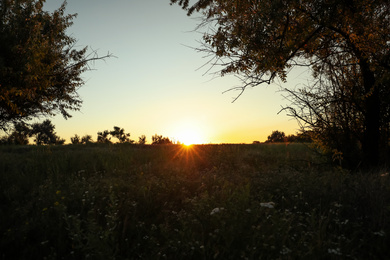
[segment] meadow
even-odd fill
[[[366,173],[350,172],[330,163],[326,157],[302,144],[202,145],[188,147],[177,145],[90,144],[86,145],[44,146],[0,146],[0,226],[1,238],[0,259],[385,259],[390,253],[390,177],[385,170]]]

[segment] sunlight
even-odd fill
[[[181,122],[178,126],[175,132],[176,132],[175,137],[179,142],[187,146],[189,146],[195,144],[203,144],[204,140],[202,136],[202,133],[198,125],[192,122],[186,121],[188,122]]]

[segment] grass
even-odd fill
[[[332,167],[325,159],[302,144],[278,145],[207,145],[188,148],[176,145],[137,146],[133,145],[94,145],[45,146],[0,146],[0,205],[1,259],[384,259],[389,255],[390,213],[390,177],[383,172],[366,174],[350,173],[342,169]]]

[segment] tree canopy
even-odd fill
[[[168,137],[164,137],[161,135],[154,134],[156,135],[152,136],[152,145],[159,144],[173,144],[173,143]]]
[[[286,142],[284,141],[288,138],[286,138],[285,133],[277,130],[273,131],[272,131],[271,135],[268,136],[266,142],[274,143],[277,142]]]
[[[351,126],[356,123],[360,132],[354,131],[362,147],[364,160],[370,165],[376,165],[380,156],[380,144],[387,146],[388,139],[384,142],[381,138],[389,128],[390,88],[390,3],[386,0],[277,0],[273,1],[239,0],[234,1],[218,0],[199,0],[190,5],[190,0],[171,0],[171,4],[177,3],[187,10],[189,16],[196,11],[204,15],[204,19],[200,27],[208,26],[204,33],[202,50],[215,55],[211,66],[221,66],[220,75],[231,73],[240,75],[243,84],[236,88],[242,92],[249,87],[254,87],[264,83],[270,83],[277,78],[286,81],[288,72],[295,66],[305,66],[312,69],[315,85],[321,88],[305,88],[303,96],[296,92],[291,92],[298,107],[290,106],[287,111],[301,122],[303,127],[329,129],[329,123],[333,123],[330,115],[335,103],[343,97],[345,106],[353,109],[343,111],[339,109],[334,111],[348,113],[350,129],[355,129]],[[323,104],[311,95],[329,93]],[[331,125],[345,134],[345,130],[336,123]],[[302,116],[301,108],[310,113]],[[335,90],[326,92],[330,87]],[[318,101],[321,109],[317,109]]]
[[[98,57],[96,53],[87,54],[87,47],[80,50],[75,50],[76,39],[66,34],[66,30],[72,25],[72,20],[76,15],[65,15],[66,0],[60,8],[51,13],[43,10],[44,0],[0,0],[0,129],[7,129],[13,121],[25,121],[41,115],[52,115],[60,112],[66,119],[70,117],[69,111],[79,109],[82,102],[77,93],[78,88],[84,84],[81,73],[88,69],[88,62],[110,56]]]

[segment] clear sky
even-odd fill
[[[67,120],[58,115],[51,119],[59,136],[69,141],[74,134],[81,136],[89,133],[96,141],[97,131],[112,130],[114,125],[124,128],[126,132],[131,134],[131,139],[138,141],[138,136],[145,135],[151,144],[151,135],[158,134],[184,143],[190,136],[198,143],[251,143],[256,140],[264,141],[273,130],[283,131],[287,134],[294,134],[299,130],[295,120],[283,113],[277,114],[283,105],[288,104],[276,84],[266,85],[247,90],[236,102],[232,103],[233,98],[239,93],[233,91],[223,94],[222,92],[241,83],[233,76],[217,77],[206,73],[209,66],[202,67],[207,61],[205,54],[197,52],[188,46],[198,47],[202,34],[193,31],[200,20],[190,17],[177,5],[169,6],[169,0],[68,0],[67,13],[79,13],[68,33],[77,39],[80,47],[88,46],[103,56],[109,52],[118,57],[96,62],[91,68],[95,69],[82,74],[86,83],[78,92],[83,101],[82,110],[72,112],[73,117]],[[305,80],[304,74],[296,72],[288,76],[288,82],[283,87],[295,86]],[[62,0],[47,0],[45,6],[46,10],[53,10],[61,6]]]

